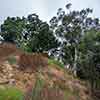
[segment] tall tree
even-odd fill
[[[89,30],[93,28],[97,28],[95,27],[99,24],[99,20],[97,19],[93,19],[90,17],[87,16],[91,13],[92,13],[92,9],[86,8],[88,9],[84,9],[80,11],[77,11],[73,10],[73,11],[69,8],[71,8],[71,4],[70,3],[66,5],[66,7],[67,11],[65,11],[61,8],[58,9],[57,16],[53,17],[50,21],[51,27],[53,30],[55,34],[59,41],[60,40],[61,40],[60,51],[61,52],[62,52],[60,56],[61,57],[62,55],[62,60],[66,63],[70,64],[73,68],[73,70],[76,70],[77,68],[77,62],[79,58],[79,53],[78,49],[81,39],[84,35],[86,30]]]
[[[50,51],[52,49],[56,49],[59,44],[57,40],[53,34],[53,33],[52,29],[51,31],[49,25],[45,22],[44,22],[41,20],[40,20],[38,15],[34,14],[29,14],[31,15],[27,15],[29,16],[25,18],[24,16],[23,18],[17,17],[8,17],[1,26],[1,31],[0,35],[3,37],[4,41],[14,43],[16,43],[18,46],[26,51],[31,52],[39,52]]]
[[[81,51],[79,57],[80,55],[80,59],[78,59],[78,65],[80,69],[79,69],[81,73],[80,76],[83,75],[82,77],[83,77],[89,80],[92,86],[93,87],[97,87],[97,88],[99,87],[100,89],[100,31],[98,30],[92,29],[88,31],[83,38],[80,43],[79,50]]]
[[[61,43],[59,51],[59,57],[61,57],[63,62],[66,64],[70,64],[70,67],[71,65],[73,71],[77,71],[77,75],[79,75],[82,79],[83,77],[89,80],[91,84],[91,86],[98,84],[100,84],[99,82],[100,80],[100,61],[99,63],[100,57],[100,38],[99,40],[100,34],[100,22],[98,18],[93,18],[88,16],[91,12],[92,14],[92,9],[89,8],[78,11],[73,10],[72,12],[71,8],[70,10],[71,4],[66,4],[67,12],[62,9],[63,8],[58,9],[57,16],[53,17],[50,21],[51,27],[56,36]]]
[[[1,31],[0,35],[4,38],[4,41],[11,42],[15,43],[18,39],[20,40],[22,35],[22,31],[23,32],[25,27],[25,23],[24,20],[20,19],[22,18],[16,17],[11,17],[13,18],[8,17],[1,26]]]

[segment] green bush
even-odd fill
[[[23,93],[19,90],[13,87],[0,87],[0,100],[23,100]]]

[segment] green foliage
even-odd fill
[[[13,42],[17,44],[20,48],[28,52],[40,52],[49,51],[51,49],[57,48],[58,46],[58,42],[54,35],[53,34],[52,30],[50,30],[50,28],[48,24],[39,19],[38,15],[34,14],[32,14],[28,15],[25,19],[25,17],[22,18],[18,17],[8,17],[1,26],[1,32],[0,34],[3,38],[5,42]]]
[[[100,72],[99,66],[100,62],[99,63],[100,59],[100,42],[98,38],[97,34],[100,34],[100,32],[99,32],[95,30],[91,30],[87,32],[86,33],[83,39],[80,44],[81,46],[83,45],[83,49],[82,47],[81,50],[79,57],[80,55],[80,59],[78,61],[79,70],[83,73],[80,74],[83,74],[83,78],[84,77],[90,81],[91,85],[93,88],[100,87],[100,85],[98,84],[100,80],[100,74],[99,76]],[[84,46],[83,44],[84,43]]]
[[[28,47],[32,49],[30,50],[34,52],[39,52],[48,51],[53,48],[53,49],[57,47],[58,45],[58,43],[54,35],[53,34],[53,33],[50,29],[49,25],[45,22],[44,22],[41,20],[39,18],[36,14],[33,14],[29,15],[27,19],[29,24],[26,26],[29,34],[28,35],[29,40],[27,44]]]
[[[61,44],[60,49],[61,47],[60,52],[60,58],[62,55],[62,60],[63,60],[65,64],[70,64],[75,70],[76,68],[79,52],[78,49],[80,42],[83,37],[85,33],[84,34],[85,30],[86,30],[92,26],[92,28],[93,28],[92,24],[95,24],[95,27],[97,25],[94,20],[95,19],[93,19],[87,16],[91,13],[92,13],[92,9],[88,8],[87,9],[83,9],[79,11],[72,10],[70,9],[71,5],[70,3],[66,5],[66,11],[65,11],[61,8],[58,9],[57,16],[52,18],[50,21],[51,27],[54,32],[55,36],[62,40],[61,42],[62,46]],[[91,20],[91,24],[90,22]]]
[[[98,18],[94,18],[87,16],[92,13],[92,9],[89,8],[78,11],[73,10],[72,12],[71,8],[70,10],[71,4],[66,5],[67,11],[64,11],[62,8],[58,9],[57,16],[53,17],[50,21],[51,27],[53,31],[56,36],[62,40],[61,43],[59,51],[57,55],[59,55],[59,56],[65,64],[69,64],[72,68],[72,71],[76,70],[78,74],[81,78],[84,77],[88,80],[90,81],[92,87],[94,83],[95,84],[98,84],[96,83],[99,79],[100,80],[100,60],[100,38],[99,40],[100,34],[100,30],[99,25],[100,27],[100,22]],[[83,73],[83,76],[79,75]]]
[[[64,64],[58,61],[53,59],[49,59],[48,62],[48,64],[51,64],[49,65],[53,64],[57,65],[62,68],[64,68]]]
[[[22,33],[24,29],[25,25],[25,20],[22,19],[18,17],[11,17],[13,18],[8,17],[1,26],[1,34],[0,35],[3,37],[4,41],[9,42],[19,42],[17,41],[21,39]]]
[[[23,93],[19,90],[13,87],[5,87],[7,88],[3,87],[0,87],[0,100],[23,100]]]

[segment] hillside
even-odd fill
[[[88,87],[86,82],[80,80],[74,77],[67,71],[58,64],[53,63],[53,61],[49,59],[43,54],[31,54],[23,53],[19,55],[19,53],[8,53],[10,54],[6,57],[5,55],[3,58],[7,58],[2,61],[1,59],[0,66],[0,90],[8,90],[8,87],[12,87],[16,88],[21,91],[21,92],[24,96],[24,100],[92,100],[90,93],[89,87]],[[16,100],[17,99],[12,99],[10,98],[10,94],[6,94],[5,97],[6,98],[5,100]],[[0,100],[4,100],[3,98],[2,96],[2,92],[0,92]],[[3,52],[4,51],[0,51],[1,52]],[[0,56],[1,58],[3,57],[1,56]],[[17,100],[19,100],[18,98]],[[0,49],[1,50],[1,47]]]

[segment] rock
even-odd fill
[[[0,85],[4,84],[8,84],[10,82],[6,79],[0,79]]]
[[[16,81],[15,79],[10,79],[9,82],[10,85],[15,85]]]
[[[3,79],[7,79],[7,76],[3,76]]]
[[[11,72],[9,75],[9,78],[12,78],[14,76]]]

